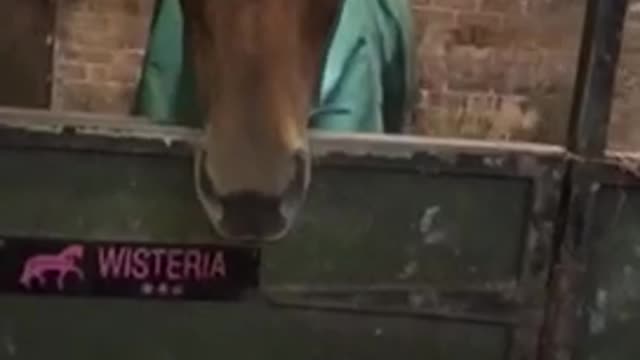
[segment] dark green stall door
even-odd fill
[[[0,359],[23,360],[62,359],[66,360],[213,359],[251,360],[288,359],[323,360],[469,360],[534,360],[542,309],[552,223],[548,214],[555,214],[551,182],[561,178],[558,150],[538,149],[535,156],[519,150],[466,145],[347,142],[314,139],[316,167],[306,208],[290,235],[283,242],[266,248],[263,253],[260,290],[246,300],[234,303],[199,302],[159,302],[118,299],[73,299],[0,296]],[[126,241],[176,243],[211,242],[212,233],[194,194],[191,159],[186,153],[143,151],[136,142],[127,151],[125,140],[106,140],[97,136],[38,135],[35,140],[10,132],[0,133],[0,235],[52,236],[90,241]]]
[[[64,360],[157,359],[226,359],[243,360],[301,358],[310,360],[339,359],[423,359],[462,360],[477,356],[489,360],[503,360],[511,332],[510,327],[449,321],[428,321],[407,316],[381,316],[324,311],[317,309],[297,310],[282,308],[255,299],[233,305],[213,303],[158,303],[117,300],[71,300],[6,297],[0,299],[0,359],[37,360],[50,356]],[[346,170],[328,168],[317,170],[308,210],[289,240],[266,251],[262,276],[266,288],[293,285],[324,285],[427,284],[447,291],[516,281],[527,192],[526,182],[482,179],[420,176],[402,171]],[[192,194],[190,164],[188,159],[19,150],[0,152],[1,184],[0,229],[6,234],[42,234],[87,239],[126,239],[167,242],[205,242],[211,234]],[[497,201],[491,193],[497,188],[509,196]],[[425,216],[432,216],[432,225],[425,224]],[[498,223],[502,226],[486,227],[486,223]],[[492,212],[485,211],[488,203],[492,203]],[[471,306],[462,301],[461,311]],[[396,195],[388,197],[390,186]],[[401,301],[399,306],[412,307]]]

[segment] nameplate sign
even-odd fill
[[[59,240],[7,237],[0,236],[0,292],[27,295],[51,295],[93,297],[119,297],[147,299],[211,300],[230,301],[240,299],[248,289],[258,286],[259,250],[254,249],[207,245],[184,245],[140,243],[63,241]]]

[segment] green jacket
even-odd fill
[[[317,129],[343,131],[399,132],[415,100],[413,39],[410,0],[343,0],[341,14],[326,56],[322,73],[321,84],[311,117],[310,126]],[[159,123],[197,126],[201,123],[195,101],[192,68],[183,60],[182,33],[182,15],[178,0],[158,0],[154,15],[135,106],[133,114],[146,115]]]

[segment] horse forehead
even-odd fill
[[[236,32],[240,29],[254,29],[259,24],[275,29],[291,30],[292,25],[300,24],[299,20],[301,16],[320,14],[332,9],[341,9],[343,3],[353,0],[237,0],[231,2],[219,1],[208,3],[203,1],[206,10],[196,12],[189,15],[201,18],[206,17],[215,18],[218,25],[226,29],[229,24],[233,24]],[[281,37],[283,33],[268,32],[261,35]],[[237,40],[236,35],[229,37],[227,32],[223,31],[226,38],[232,41]],[[312,25],[315,23],[306,21],[301,25]]]
[[[211,6],[206,7],[206,11],[193,14],[196,16],[214,17],[221,26],[230,23],[238,24],[238,19],[243,19],[248,18],[254,20],[255,23],[285,25],[281,23],[282,17],[295,17],[304,7],[304,3],[310,0],[266,0],[262,1],[248,0],[235,0],[231,2],[221,1],[210,3]]]

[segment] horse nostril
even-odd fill
[[[224,210],[220,225],[224,232],[233,237],[243,239],[269,239],[275,234],[279,234],[287,225],[287,221],[282,215],[279,210],[280,200],[276,197],[268,197],[253,193],[242,193],[224,197],[222,200]]]
[[[269,196],[254,192],[243,192],[225,196],[221,198],[222,214],[218,227],[230,238],[270,241],[277,240],[285,236],[304,200],[310,177],[310,160],[308,154],[303,151],[298,151],[292,156],[294,173],[284,193],[277,196]]]

